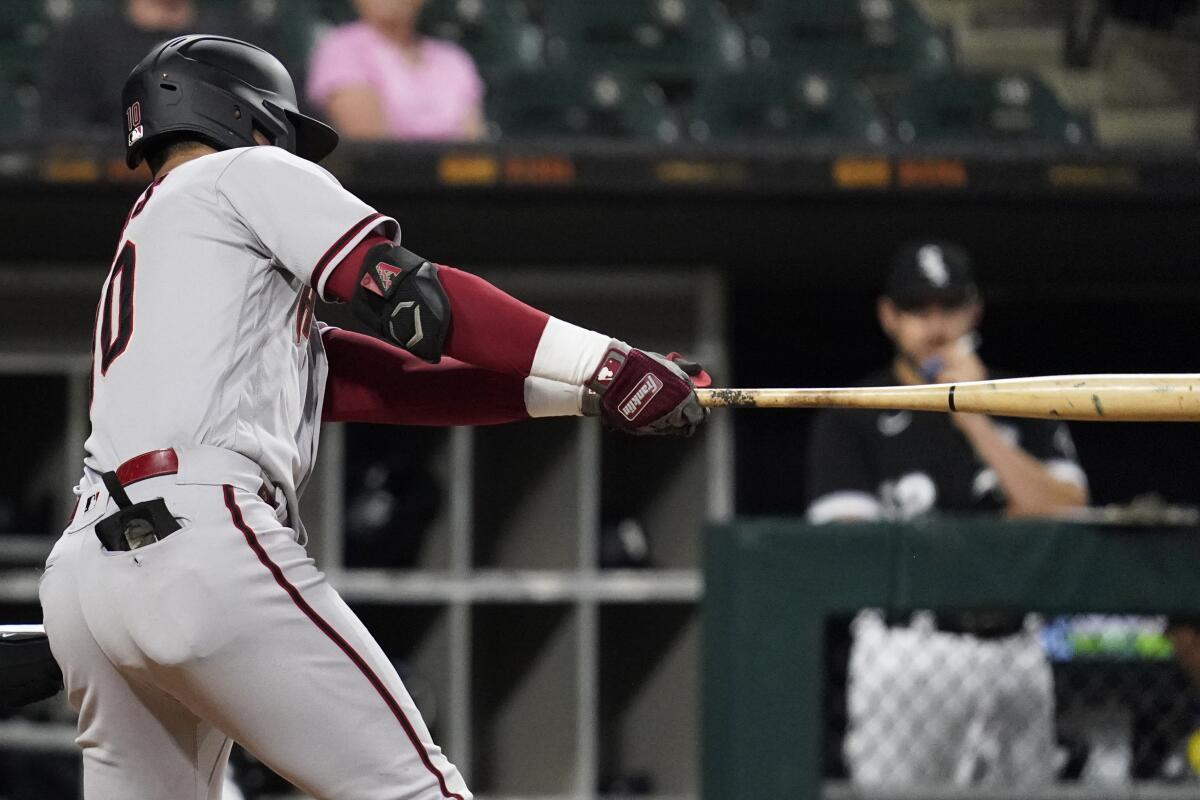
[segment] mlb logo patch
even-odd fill
[[[612,382],[623,361],[610,355],[606,359],[595,375],[594,381],[601,386],[606,386]]]

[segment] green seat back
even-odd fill
[[[693,104],[689,132],[699,141],[744,140],[799,140],[879,145],[887,140],[887,124],[870,92],[861,83],[826,72],[767,67],[734,74],[722,73],[710,74],[701,81]]]
[[[661,89],[625,72],[613,70],[558,70],[537,73],[516,73],[488,95],[488,116],[495,133],[506,138],[554,138],[584,136],[623,139],[645,139],[671,142],[679,139],[681,131],[677,119],[664,102]]]
[[[298,80],[302,77],[318,31],[319,7],[317,0],[275,0],[271,2],[256,2],[252,0],[218,0],[211,3],[211,7],[236,22],[240,22],[248,26],[246,35],[254,37],[255,43],[268,49],[280,58]]]
[[[950,53],[944,38],[909,0],[762,0],[757,11],[747,22],[751,35],[751,52],[763,60],[809,65],[859,77],[894,74],[936,74],[951,68]]]
[[[0,136],[9,136],[34,133],[37,128],[37,92],[33,85],[5,74],[0,74]]]
[[[555,0],[545,6],[545,23],[550,57],[556,63],[630,69],[652,77],[669,79],[693,75],[700,70],[714,67],[735,68],[744,62],[744,41],[738,30],[714,0]]]
[[[46,0],[5,0],[0,6],[0,24],[4,29],[6,33],[14,27],[32,23],[36,24],[44,22],[46,18]]]
[[[953,73],[915,81],[907,91],[891,101],[895,137],[901,142],[1004,141],[1076,145],[1090,141],[1090,127],[1086,119],[1065,108],[1048,86],[1033,74],[1014,72],[983,72],[969,74]]]
[[[50,21],[46,14],[45,0],[3,0],[0,4],[0,73],[13,82],[25,84],[36,84],[40,69],[42,48],[49,34]]]
[[[271,50],[295,73],[302,73],[314,40],[319,11],[328,5],[351,10],[349,0],[198,0],[197,6],[234,25],[233,34]],[[95,11],[112,10],[122,0],[36,0],[48,8],[64,11],[68,16]],[[29,0],[0,0],[0,8],[12,2],[25,2]]]
[[[428,0],[422,11],[420,28],[431,36],[455,42],[472,55],[482,74],[490,81],[500,80],[515,71],[539,69],[543,64],[543,37],[540,30],[529,21],[526,6],[516,0]]]
[[[331,24],[342,24],[355,20],[357,16],[351,0],[316,0],[316,12],[321,19]]]

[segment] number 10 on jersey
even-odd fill
[[[113,362],[125,351],[133,334],[134,320],[134,293],[136,262],[136,246],[132,241],[127,241],[114,261],[107,280],[98,315],[98,327],[96,334],[99,347],[101,375],[105,375]]]

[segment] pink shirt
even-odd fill
[[[419,63],[411,62],[398,47],[366,23],[360,21],[341,26],[331,31],[316,44],[310,63],[307,91],[311,102],[323,108],[338,90],[353,87],[370,87],[380,98],[388,131],[397,139],[453,139],[462,137],[465,124],[482,102],[484,86],[471,57],[457,45],[450,42],[428,38],[421,39]]]

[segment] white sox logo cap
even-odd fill
[[[915,309],[931,304],[955,307],[968,303],[977,298],[978,292],[969,257],[962,248],[950,242],[938,241],[921,241],[907,244],[900,249],[893,261],[883,293],[902,309]]]
[[[950,274],[945,259],[943,249],[937,244],[923,245],[918,251],[916,258],[918,267],[922,272],[930,285],[939,289],[945,289],[950,283]]]

